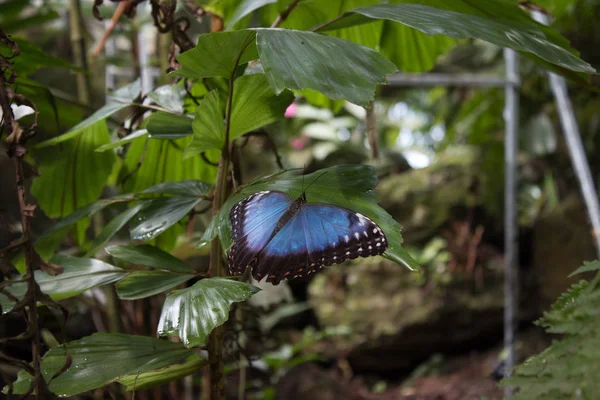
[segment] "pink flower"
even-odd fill
[[[308,141],[306,137],[298,137],[290,139],[290,143],[291,147],[297,150],[301,150],[306,146],[307,142]]]
[[[292,118],[296,115],[297,109],[297,104],[295,103],[293,103],[289,105],[285,112],[284,116],[287,118]]]

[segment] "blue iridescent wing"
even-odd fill
[[[266,276],[268,281],[276,283],[285,278],[291,279],[315,272],[323,267],[340,263],[348,259],[378,255],[383,253],[387,247],[387,239],[379,226],[366,216],[348,209],[331,205],[310,203],[306,203],[301,205],[298,211],[270,241],[262,250],[253,264],[253,275],[256,279],[260,280]]]
[[[286,193],[274,191],[262,191],[253,194],[237,203],[230,211],[230,220],[232,228],[232,245],[229,252],[229,267],[231,275],[238,275],[243,273],[270,240],[281,217],[293,202]]]

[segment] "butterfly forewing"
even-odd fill
[[[237,203],[230,212],[230,220],[232,227],[232,238],[233,244],[229,252],[230,270],[231,274],[241,274],[266,245],[275,229],[280,218],[293,202],[291,198],[284,193],[271,191],[262,191],[254,194]]]

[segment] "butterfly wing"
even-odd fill
[[[234,275],[242,274],[246,268],[268,243],[281,217],[293,202],[291,198],[285,193],[276,191],[262,191],[247,197],[236,204],[230,212],[230,220],[232,228],[232,238],[233,244],[229,253],[229,263],[230,273]]]
[[[253,276],[259,280],[267,276],[267,280],[276,283],[285,277],[294,278],[315,272],[325,266],[341,263],[345,260],[382,254],[387,247],[387,239],[379,226],[367,217],[348,209],[331,205],[310,203],[306,203],[301,206],[298,211],[264,248],[258,256],[253,269]]]

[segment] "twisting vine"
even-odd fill
[[[41,259],[34,247],[31,230],[30,219],[34,217],[37,206],[29,201],[24,176],[24,158],[27,153],[27,143],[35,134],[39,112],[33,103],[12,88],[18,80],[13,61],[20,53],[18,45],[0,29],[0,42],[10,49],[10,55],[0,54],[0,106],[2,110],[2,120],[0,124],[0,138],[6,131],[7,155],[14,161],[16,188],[21,218],[22,236],[4,249],[0,250],[1,255],[17,248],[22,248],[25,256],[26,271],[21,280],[26,283],[27,289],[23,299],[18,299],[5,288],[16,281],[7,280],[0,283],[0,293],[16,303],[11,312],[22,312],[27,323],[25,331],[13,338],[1,338],[0,342],[11,340],[31,340],[32,364],[1,354],[0,358],[10,364],[24,369],[33,377],[32,384],[22,398],[26,398],[35,392],[37,399],[46,399],[55,397],[48,388],[48,384],[43,377],[41,366],[42,347],[38,319],[37,303],[43,303],[48,306],[62,310],[65,322],[68,315],[66,310],[51,299],[41,291],[35,279],[35,270],[41,270],[53,276],[62,273],[62,268]],[[26,105],[34,110],[32,124],[23,127],[14,117],[11,104]],[[71,362],[65,347],[66,363],[52,379],[67,369]],[[8,395],[12,394],[12,387],[9,382]]]

